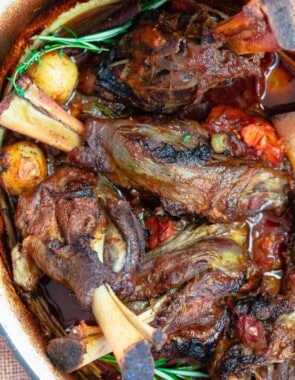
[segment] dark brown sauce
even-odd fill
[[[269,109],[270,113],[287,112],[295,109],[295,64],[294,57],[284,53],[283,55],[274,54],[272,63],[265,72],[265,90],[261,97],[261,103],[263,107]]]
[[[84,311],[81,309],[76,298],[74,294],[66,288],[45,276],[39,283],[39,290],[42,295],[46,300],[50,308],[52,313],[58,320],[62,325],[66,331],[70,330],[73,326],[78,324],[82,320],[86,321],[86,323],[91,324],[95,321],[94,320],[90,312]]]
[[[270,212],[262,212],[247,220],[250,229],[248,250],[252,261],[257,268],[257,275],[261,282],[260,286],[263,291],[272,294],[277,294],[284,290],[282,282],[287,262],[286,263],[287,258],[290,254],[290,248],[288,242],[288,237],[293,227],[292,213],[289,208],[282,216],[277,216]]]
[[[295,63],[292,67],[292,57],[289,57],[291,61],[281,59],[279,55],[275,54],[271,64],[267,68],[265,72],[265,81],[264,86],[265,90],[261,96],[260,101],[260,105],[261,109],[268,109],[270,114],[274,113],[278,110],[285,109],[289,111],[295,109]],[[40,282],[39,289],[41,293],[45,298],[50,306],[52,312],[59,320],[66,330],[79,323],[79,321],[84,320],[91,323],[93,319],[90,313],[81,310],[75,296],[69,290],[46,277],[45,279]],[[249,248],[251,253],[253,246],[253,241],[264,233],[277,228],[283,231],[281,233],[287,233],[290,229],[290,221],[288,216],[278,218],[269,213],[264,214],[260,213],[254,218],[248,221],[250,226]],[[273,276],[277,276],[277,272],[273,271]],[[255,97],[253,93],[251,97],[254,101]],[[254,88],[250,86],[249,88],[254,92]]]
[[[39,291],[46,300],[50,308],[52,313],[60,322],[66,331],[68,331],[75,325],[76,325],[83,320],[90,324],[95,324],[95,320],[90,312],[82,311],[74,294],[63,286],[55,282],[48,277],[44,277],[39,285]],[[247,221],[250,228],[249,239],[249,252],[253,257],[253,245],[255,248],[255,240],[266,234],[277,233],[287,236],[290,231],[292,226],[291,213],[287,212],[282,216],[277,216],[270,212],[262,212]],[[267,276],[271,276],[275,279],[281,280],[282,272],[281,268],[276,268],[267,272]],[[262,260],[272,262],[272,257],[266,257]],[[267,265],[272,265],[271,263]]]

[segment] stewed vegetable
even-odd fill
[[[243,2],[228,15],[216,1],[155,1],[139,3],[135,1],[120,6],[100,24],[92,26],[92,34],[80,36],[66,26],[50,35],[33,36],[46,44],[32,53],[16,69],[10,81],[14,85],[0,104],[0,124],[15,133],[9,134],[9,144],[2,149],[2,183],[17,208],[13,219],[21,237],[11,255],[15,282],[26,292],[39,290],[42,275],[69,288],[82,309],[88,313],[89,325],[83,320],[49,342],[47,352],[52,363],[63,372],[74,372],[94,361],[104,376],[110,369],[111,376],[116,377],[106,363],[114,360],[104,355],[114,352],[123,379],[182,378],[209,377],[218,380],[237,378],[275,379],[292,372],[294,357],[294,269],[292,249],[294,173],[292,113],[287,114],[281,110],[295,111],[290,99],[284,104],[265,105],[264,90],[270,95],[269,78],[278,74],[289,76],[285,83],[292,84],[295,76],[291,43],[281,39],[281,30],[274,17],[277,8],[274,2],[255,1]],[[28,158],[22,169],[18,169],[10,153],[26,145],[33,152],[34,144],[19,140],[19,133],[32,139],[46,154],[38,154],[40,167]],[[24,185],[11,169],[26,173]],[[286,0],[280,9],[284,10],[291,4]],[[50,171],[43,170],[48,162]],[[287,11],[288,21],[294,21]]]

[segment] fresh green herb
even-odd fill
[[[16,93],[20,96],[24,96],[24,91],[17,83],[17,79],[21,76],[27,71],[29,67],[35,63],[41,66],[41,58],[44,54],[59,50],[59,54],[61,57],[63,53],[63,49],[70,46],[67,44],[60,43],[56,43],[51,45],[46,45],[39,50],[33,49],[27,57],[25,61],[20,62],[16,67],[15,72],[13,77],[7,78],[12,84]],[[72,48],[85,49],[85,47],[78,43],[72,43],[71,46]],[[93,47],[92,51],[99,53],[104,50],[108,50],[103,48],[95,46],[95,50]],[[87,50],[91,50],[90,46]]]
[[[154,380],[176,380],[181,379],[186,380],[197,379],[206,379],[210,377],[205,373],[199,370],[197,366],[190,366],[176,365],[175,367],[171,367],[167,366],[168,363],[166,359],[159,359],[155,361],[155,373]],[[100,360],[104,361],[112,365],[119,371],[119,367],[114,356],[112,355],[104,355]]]
[[[43,41],[41,42],[47,43],[39,50],[32,50],[23,62],[20,62],[17,66],[15,70],[14,76],[7,79],[11,82],[15,92],[20,96],[24,96],[24,91],[17,83],[17,79],[27,71],[30,66],[36,62],[41,65],[41,58],[44,54],[58,50],[60,55],[62,55],[65,48],[71,48],[87,50],[99,54],[103,51],[108,51],[109,49],[105,46],[98,46],[97,43],[102,42],[105,44],[114,44],[119,36],[127,32],[130,28],[132,24],[132,20],[131,20],[120,26],[112,28],[92,34],[79,37],[74,31],[63,25],[63,29],[67,31],[72,37],[64,37],[54,34],[45,36],[41,35],[33,37],[33,39]],[[141,4],[141,10],[143,11],[155,9],[165,4],[169,0],[151,0]]]
[[[120,372],[120,368],[115,357],[113,355],[109,354],[106,355],[100,358],[100,360],[110,364],[119,372]]]
[[[145,2],[141,4],[141,10],[144,11],[155,9],[159,8],[160,7],[166,3],[167,3],[167,0],[155,0],[151,1]]]
[[[25,92],[24,89],[19,86],[16,82],[16,75],[13,76],[15,77],[9,77],[7,78],[9,82],[11,82],[12,85],[14,89],[14,91],[18,96],[23,97],[25,96]]]
[[[55,34],[51,35],[37,36],[33,38],[40,40],[49,44],[54,43],[62,44],[65,47],[76,48],[81,49],[85,49],[98,54],[102,51],[102,48],[97,46],[96,43],[101,42],[108,43],[112,39],[121,35],[122,34],[126,33],[132,24],[132,21],[129,21],[124,24],[120,26],[112,28],[89,35],[78,37],[73,31],[68,28],[62,27],[66,30],[72,34],[72,37],[66,37],[58,36]],[[107,48],[103,50],[108,50]]]
[[[185,135],[182,139],[182,142],[185,143],[186,143],[190,140],[188,139],[191,139],[192,136],[189,134]]]

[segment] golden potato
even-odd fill
[[[43,91],[59,104],[65,103],[71,95],[75,87],[78,77],[78,70],[76,65],[67,55],[63,54],[62,55],[57,51],[44,54],[41,58],[41,64],[35,63],[28,69],[28,72],[32,77],[36,85],[40,87]]]
[[[45,156],[42,151],[37,145],[27,141],[20,141],[4,147],[0,150],[0,161],[1,173],[0,182],[2,187],[11,195],[19,195],[32,189],[39,183],[44,180],[47,175],[47,164]]]

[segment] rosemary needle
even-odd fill
[[[175,380],[182,379],[186,380],[197,379],[206,379],[210,377],[205,373],[199,370],[197,366],[185,366],[181,365],[181,366],[176,365],[175,367],[167,367],[167,359],[159,359],[155,361],[155,373],[154,380]],[[103,357],[99,359],[113,365],[119,372],[119,368],[118,366],[115,357],[110,354]]]
[[[31,39],[43,41],[45,44],[40,50],[32,50],[25,60],[19,63],[16,67],[13,77],[7,78],[11,83],[16,93],[20,96],[24,96],[24,91],[17,83],[17,79],[27,71],[30,66],[36,62],[41,65],[41,57],[47,53],[58,50],[62,52],[66,48],[72,48],[90,51],[99,55],[103,51],[109,51],[107,47],[98,46],[97,43],[102,42],[105,44],[114,44],[119,36],[127,32],[132,25],[132,19],[122,25],[92,34],[83,36],[79,36],[71,29],[65,26],[63,28],[71,34],[71,37],[66,37],[58,36],[55,34],[45,36],[45,35],[35,36]],[[143,11],[155,9],[165,4],[169,0],[151,0],[141,4],[141,10]]]
[[[155,0],[153,1],[149,1],[142,4],[141,5],[141,10],[144,11],[149,10],[156,9],[163,5],[168,1],[166,0]]]
[[[38,50],[34,50],[27,56],[25,61],[20,62],[16,67],[14,76],[8,79],[12,84],[16,93],[21,96],[24,96],[24,91],[21,87],[17,85],[17,79],[27,71],[30,66],[36,62],[41,65],[41,55],[58,50],[62,53],[63,49],[67,48],[84,49],[99,54],[103,51],[108,51],[109,49],[105,47],[97,46],[98,41],[107,44],[113,44],[118,40],[114,37],[120,36],[128,31],[132,24],[132,19],[125,23],[125,24],[96,33],[79,37],[74,31],[66,27],[62,27],[72,35],[72,37],[60,37],[54,34],[46,36],[34,36],[33,39],[37,39],[47,44]],[[185,366],[166,367],[167,363],[167,359],[160,359],[155,361],[155,375],[154,380],[164,379],[163,380],[193,379],[200,378],[204,379],[210,377],[206,373],[199,371],[197,367],[193,366]],[[168,2],[168,0],[154,0],[141,3],[141,10],[145,11],[158,8]],[[106,355],[99,360],[111,363],[119,372],[119,367],[113,355]],[[184,143],[192,136],[188,135],[183,138]]]
[[[103,42],[111,38],[116,37],[124,33],[129,29],[133,22],[129,21],[124,24],[120,26],[109,29],[89,35],[87,35],[80,37],[59,37],[55,35],[41,36],[37,36],[33,39],[38,39],[44,42],[53,42],[57,41],[73,48],[73,44],[79,45],[83,48],[87,48],[87,46],[92,46],[91,42]]]

